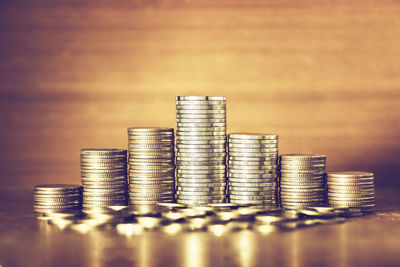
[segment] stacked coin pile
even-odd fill
[[[131,204],[145,209],[153,207],[159,202],[171,202],[174,200],[175,172],[175,167],[174,163],[175,159],[174,146],[174,128],[128,128],[129,148],[129,195]]]
[[[81,149],[81,173],[83,189],[83,207],[86,208],[104,207],[111,206],[123,206],[128,204],[127,185],[127,151],[120,149]]]
[[[72,213],[81,210],[82,206],[82,186],[77,185],[61,184],[47,184],[45,185],[38,185],[34,187],[34,203],[33,207],[35,212],[40,213]]]
[[[304,207],[321,206],[326,206],[325,189],[325,176],[326,156],[322,155],[317,155],[289,154],[287,155],[282,155],[280,159],[280,197],[281,207],[285,209],[295,209]]]
[[[361,208],[362,211],[366,213],[370,213],[375,211],[375,195],[374,174],[370,172],[365,172],[352,171],[348,172],[331,172],[327,173],[328,199],[329,205],[333,207],[340,207]]]
[[[244,204],[249,204],[273,206],[277,206],[277,170],[278,148],[278,136],[269,134],[229,134],[228,144],[229,148],[228,168],[229,198],[231,203]]]
[[[193,205],[201,205],[213,203],[221,203],[225,201],[226,179],[226,101],[225,97],[219,96],[180,96],[176,98],[177,120],[177,130],[176,134],[177,138],[177,202],[182,204]]]

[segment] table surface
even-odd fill
[[[180,233],[173,235],[156,232],[145,232],[140,235],[128,237],[120,235],[113,229],[91,231],[85,234],[72,231],[62,231],[44,221],[37,220],[32,212],[32,192],[28,190],[1,190],[0,195],[0,266],[199,266],[257,266],[261,265],[280,266],[395,266],[400,264],[400,196],[395,190],[378,190],[377,195],[377,213],[373,215],[350,219],[344,223],[317,226],[286,232],[273,232],[265,235],[249,230],[233,232],[218,236],[205,232]]]

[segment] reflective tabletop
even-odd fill
[[[84,231],[63,230],[42,220],[38,220],[32,210],[32,192],[28,190],[2,190],[0,196],[0,266],[150,266],[301,266],[395,266],[400,264],[400,196],[395,190],[377,190],[377,214],[348,219],[343,223],[321,225],[288,231],[261,231],[247,230],[224,232],[177,232],[144,231],[129,236],[119,234],[114,227]]]

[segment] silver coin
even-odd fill
[[[229,142],[229,148],[242,149],[251,149],[270,148],[278,148],[278,141],[276,140],[265,140],[265,142],[261,143],[260,142],[252,143],[246,143],[232,142],[231,139],[228,138]]]
[[[225,142],[225,134],[222,133],[221,135],[182,135],[178,135],[177,137],[177,141],[178,143],[182,143],[182,141],[208,141],[210,142],[218,140],[224,140]]]
[[[180,139],[185,139],[192,138],[190,139],[199,138],[210,138],[217,137],[220,139],[225,139],[226,134],[225,131],[212,131],[207,132],[193,131],[180,131],[178,132],[177,133],[177,138]]]
[[[174,164],[169,163],[165,163],[145,162],[141,162],[131,161],[133,162],[129,162],[129,167],[134,168],[152,168],[156,169],[169,168],[174,168]]]
[[[188,114],[189,115],[197,115],[197,114],[201,115],[205,114],[208,115],[210,114],[215,115],[221,114],[225,115],[226,113],[226,109],[183,109],[177,108],[176,110],[176,114],[184,115]]]
[[[143,153],[157,154],[160,153],[172,153],[174,152],[174,148],[173,146],[156,148],[150,148],[140,147],[133,145],[129,145],[129,152],[130,154]]]
[[[262,174],[262,175],[269,174],[277,176],[276,175],[276,169],[274,168],[263,169],[257,168],[259,169],[251,168],[253,169],[247,168],[237,168],[239,169],[228,168],[228,173],[231,174],[247,174],[251,175]]]
[[[184,150],[192,151],[196,150],[205,151],[213,151],[218,150],[215,152],[222,152],[226,151],[226,145],[224,144],[196,144],[192,145],[182,144],[178,144],[177,146],[177,150],[180,151],[186,151]]]
[[[274,182],[274,179],[264,178],[253,178],[249,179],[243,178],[239,178],[229,177],[228,179],[229,183],[263,183]]]
[[[370,177],[374,177],[374,173],[370,172],[348,171],[350,172],[328,172],[327,175],[328,177],[337,178],[359,178]]]
[[[126,150],[121,149],[107,148],[84,148],[86,149],[81,149],[81,155],[89,155],[87,156],[94,155],[122,155],[126,154]]]
[[[224,146],[216,147],[214,146],[213,148],[212,146],[208,147],[194,146],[196,147],[186,147],[178,146],[177,148],[177,152],[190,153],[226,153],[226,149]]]
[[[233,190],[229,190],[229,195],[232,196],[264,196],[276,198],[275,193],[274,191],[270,192],[272,191],[249,191],[237,190],[239,191]]]
[[[254,140],[248,139],[249,140],[243,139],[235,139],[229,138],[229,134],[228,137],[229,144],[236,145],[243,145],[241,146],[250,145],[260,145],[278,143],[278,140],[260,140],[252,139]]]
[[[131,127],[127,129],[129,133],[130,132],[141,133],[143,134],[150,133],[173,133],[174,131],[174,129],[173,128],[161,127]]]
[[[226,113],[226,104],[215,104],[211,105],[205,104],[196,104],[192,105],[176,103],[176,109],[177,111],[196,110],[224,110]]]
[[[233,165],[231,164],[227,167],[231,170],[242,170],[242,172],[246,172],[248,169],[251,173],[252,170],[260,171],[264,171],[264,173],[272,172],[276,173],[277,171],[277,167],[272,165],[250,165]]]
[[[206,133],[222,133],[226,134],[226,127],[207,127],[209,128],[201,127],[180,127],[178,128],[179,134],[177,135],[185,135],[185,133],[199,133],[198,135],[201,133],[205,133],[203,134],[206,135],[213,135],[211,134],[205,134]]]
[[[177,139],[177,147],[179,147],[181,145],[224,145],[225,147],[226,143],[225,139],[216,140],[212,139],[208,140],[185,140]]]
[[[200,128],[201,129],[205,129],[203,128],[209,129],[213,132],[214,128],[221,128],[222,131],[227,128],[227,124],[225,123],[177,123],[177,128],[180,129],[184,130],[187,129],[196,129]]]
[[[304,188],[304,189],[309,188],[324,188],[324,183],[313,183],[295,184],[289,184],[281,182],[280,183],[280,187],[282,192],[285,188],[291,189],[291,188],[295,189],[299,189]]]
[[[81,178],[94,179],[100,180],[105,179],[117,179],[120,177],[126,176],[126,170],[125,172],[111,173],[88,173],[90,172],[85,173],[81,173]]]
[[[82,190],[82,186],[73,184],[42,184],[40,185],[35,185],[34,190],[38,192],[73,192],[80,191]]]
[[[226,188],[225,186],[216,187],[210,186],[212,187],[196,187],[188,186],[190,187],[184,186],[177,186],[177,191],[195,192],[215,192],[213,191],[220,192],[225,192]]]
[[[315,154],[284,154],[280,157],[282,161],[288,160],[287,161],[293,160],[294,161],[305,161],[322,160],[326,160],[326,156],[325,155]]]
[[[325,171],[323,170],[316,170],[318,171],[313,170],[291,171],[290,172],[280,169],[281,177],[303,177],[301,176],[305,177],[316,176],[325,175]]]
[[[256,162],[260,163],[269,162],[274,162],[275,165],[276,163],[276,157],[253,157],[235,156],[229,154],[229,158],[228,156],[229,161],[234,161],[237,163],[244,162],[248,162],[250,165],[251,163],[249,162]]]
[[[226,198],[225,191],[214,191],[210,192],[198,191],[194,192],[188,191],[177,191],[176,194],[178,198],[181,198],[182,196],[186,197],[189,196],[193,196],[193,198],[204,196],[211,196],[215,198]]]
[[[247,153],[278,153],[278,148],[245,148],[229,147],[229,152]]]
[[[275,173],[233,173],[230,171],[232,170],[228,171],[228,177],[231,178],[250,179],[275,179],[277,178],[277,174]]]
[[[186,170],[180,170],[178,169],[176,173],[177,173],[177,176],[191,175],[196,176],[200,176],[217,175],[222,175],[226,176],[226,173],[224,169],[220,170],[192,170],[194,171]]]
[[[226,166],[224,165],[217,165],[219,164],[214,165],[198,166],[194,164],[193,165],[187,164],[189,165],[181,165],[177,166],[177,170],[178,172],[181,170],[195,171],[200,170],[226,170]]]
[[[225,166],[226,162],[224,158],[187,158],[183,159],[177,159],[177,165],[180,169],[183,166]]]
[[[225,195],[221,195],[219,194],[217,195],[178,195],[177,199],[182,200],[203,201],[206,200],[223,200],[227,197]]]
[[[199,206],[211,204],[223,203],[225,201],[223,200],[217,200],[207,201],[209,200],[201,201],[195,201],[189,200],[177,199],[177,203],[182,204],[189,206]]]
[[[244,167],[256,167],[260,166],[277,167],[277,161],[273,159],[272,160],[258,161],[243,161],[245,160],[240,161],[230,160],[230,158],[229,157],[228,164],[231,166]]]
[[[185,108],[191,107],[195,108],[200,107],[207,107],[211,108],[216,107],[221,107],[226,108],[226,101],[220,101],[215,100],[211,101],[176,101],[176,107],[177,109],[182,107]]]
[[[177,123],[226,123],[226,118],[205,118],[188,118],[184,117],[186,118],[178,118],[176,119]]]
[[[274,134],[258,134],[240,133],[233,133],[229,134],[229,136],[230,139],[235,139],[254,140],[274,140],[278,139],[278,136]]]
[[[206,178],[202,179],[196,178],[195,179],[189,178],[184,178],[180,177],[177,179],[178,183],[182,182],[183,183],[208,183],[212,182],[221,183],[227,180],[224,178]]]
[[[199,188],[206,188],[213,187],[217,188],[226,186],[226,182],[225,181],[221,182],[217,182],[211,181],[207,183],[188,182],[177,182],[177,186],[182,187]]]
[[[173,159],[175,158],[167,158],[163,159],[159,158],[152,159],[146,158],[148,159],[137,159],[131,158],[128,163],[131,164],[167,164],[174,165],[175,160]]]
[[[280,164],[282,167],[283,168],[288,168],[286,169],[293,168],[306,168],[326,166],[326,162],[324,161],[315,161],[309,162],[311,161],[306,162],[290,161],[285,161],[279,160]]]
[[[252,187],[236,186],[229,185],[229,191],[232,192],[238,191],[245,192],[276,192],[277,187],[275,185],[269,186],[256,187]]]
[[[210,174],[200,175],[182,174],[177,174],[177,178],[182,178],[199,179],[207,179],[222,178],[226,178],[226,176],[223,172],[222,174]]]
[[[255,153],[249,152],[243,152],[229,151],[229,156],[236,157],[254,158],[260,157],[263,158],[269,158],[274,157],[272,158],[277,158],[278,155],[277,152],[268,152],[264,153],[264,152],[259,153],[253,152]]]

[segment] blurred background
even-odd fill
[[[5,1],[0,3],[0,184],[1,188],[31,187],[40,183],[80,183],[80,149],[90,147],[127,147],[127,128],[134,126],[175,126],[175,97],[179,95],[222,95],[227,96],[228,132],[277,133],[280,139],[280,153],[322,153],[327,155],[328,170],[366,170],[375,172],[378,187],[400,187],[400,3],[396,1],[242,1],[238,0],[146,1],[56,1],[51,0],[17,1]]]

